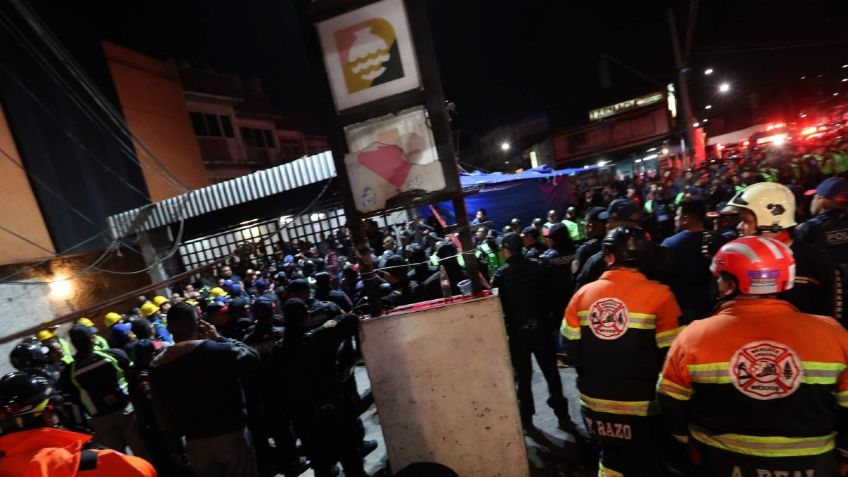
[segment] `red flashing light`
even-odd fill
[[[801,132],[802,135],[807,136],[814,134],[819,130],[815,127],[806,127],[808,128],[804,128]]]

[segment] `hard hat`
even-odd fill
[[[140,312],[142,316],[146,318],[151,316],[155,314],[159,311],[159,307],[153,303],[148,301],[143,304],[140,308]]]
[[[38,341],[25,341],[16,345],[10,353],[9,358],[13,367],[20,371],[26,371],[34,369],[40,369],[48,363],[48,355],[49,351],[47,347]]]
[[[209,291],[209,295],[213,298],[215,298],[227,295],[226,291],[219,287],[214,287]]]
[[[89,327],[95,327],[94,323],[89,318],[85,317],[82,317],[77,320],[77,324],[82,325]]]
[[[743,294],[775,294],[793,288],[795,276],[795,261],[791,250],[782,242],[769,238],[753,236],[748,236],[734,240],[722,246],[713,259],[710,271],[717,277],[721,272],[725,272],[733,276],[736,280],[739,292]]]
[[[602,247],[604,254],[612,254],[615,258],[615,263],[626,266],[638,268],[644,265],[653,257],[654,245],[648,233],[641,228],[636,226],[624,226],[613,229],[602,242]]]
[[[122,316],[115,312],[110,312],[105,315],[104,320],[105,325],[110,328],[114,326],[117,323],[122,321]]]
[[[54,386],[44,377],[21,372],[12,372],[0,379],[0,409],[6,411],[2,414],[2,428],[12,430],[18,430],[48,426],[47,422],[43,419],[42,414],[45,410],[50,408],[51,401],[59,402],[60,398]]]
[[[153,303],[157,306],[161,307],[163,304],[169,302],[169,299],[163,296],[155,296],[153,299]]]
[[[795,199],[793,194],[786,186],[776,183],[762,182],[748,186],[733,197],[722,211],[728,208],[745,209],[753,213],[757,221],[757,229],[763,231],[776,232],[796,225],[795,216]]]
[[[55,338],[56,335],[50,330],[48,329],[43,329],[39,331],[38,331],[36,335],[37,339],[40,341],[47,341],[51,339]]]

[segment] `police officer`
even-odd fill
[[[156,477],[156,472],[148,462],[136,456],[128,456],[113,450],[102,450],[88,447],[93,436],[57,428],[58,420],[54,410],[61,406],[61,401],[55,387],[44,377],[15,371],[0,379],[0,475],[18,476],[23,475],[71,475],[101,476]]]
[[[609,231],[621,226],[637,226],[641,218],[641,214],[639,208],[628,199],[624,198],[614,200],[610,203],[607,210],[598,214],[598,219],[607,221],[606,230]],[[604,251],[600,250],[580,264],[582,268],[577,277],[576,286],[578,289],[586,284],[596,280],[606,271],[605,257]]]
[[[350,312],[354,305],[344,292],[332,288],[332,282],[331,275],[327,272],[319,272],[314,274],[315,284],[315,299],[322,301],[326,301],[334,303],[344,312]]]
[[[682,313],[669,287],[650,280],[640,271],[653,258],[653,244],[645,231],[634,226],[613,229],[603,243],[604,260],[609,268],[600,278],[576,291],[567,308],[561,332],[565,339],[566,362],[576,368],[583,415],[587,431],[601,449],[599,476],[647,476],[659,475],[659,441],[654,437],[660,428],[654,403],[656,381],[667,349],[680,330],[679,319]]]
[[[358,319],[355,315],[347,314],[325,322],[320,327],[310,330],[308,324],[312,322],[307,304],[301,299],[294,298],[286,301],[283,310],[287,336],[275,350],[276,368],[283,383],[286,400],[290,407],[296,431],[312,464],[316,477],[333,477],[337,461],[342,464],[346,477],[365,477],[365,473],[359,447],[360,442],[356,404],[345,390],[336,369],[335,358],[339,346],[353,337],[358,331]]]
[[[848,324],[848,308],[846,308],[846,299],[848,299],[848,179],[840,177],[833,177],[825,180],[814,190],[809,191],[805,194],[814,196],[810,207],[813,218],[801,225],[798,231],[798,238],[825,251],[836,267],[835,291],[835,304],[834,317],[844,325]]]
[[[545,252],[546,248],[539,240],[540,232],[535,226],[528,226],[523,229],[521,235],[524,247],[524,256],[529,259],[537,259]]]
[[[599,207],[591,207],[586,214],[586,230],[587,240],[578,247],[572,265],[572,272],[575,279],[580,272],[583,264],[592,256],[601,251],[603,238],[606,234],[606,219],[601,219],[600,216],[606,209]]]
[[[531,354],[535,357],[548,385],[549,396],[547,403],[555,412],[561,428],[568,431],[573,428],[568,412],[568,408],[556,362],[556,352],[553,337],[560,317],[551,317],[547,299],[549,291],[544,268],[537,261],[527,259],[522,253],[522,239],[517,234],[511,233],[504,236],[502,244],[507,263],[496,271],[492,280],[492,287],[497,288],[503,309],[513,367],[515,371],[520,412],[525,428],[531,428],[535,409],[532,391],[532,370]]]
[[[305,302],[310,309],[311,322],[307,325],[310,328],[320,327],[325,322],[333,319],[343,313],[342,309],[334,303],[320,300],[312,298],[308,282],[306,279],[301,278],[291,281],[286,290],[286,299],[297,298]]]
[[[274,349],[284,337],[284,328],[274,324],[274,303],[266,300],[260,300],[254,303],[252,310],[256,322],[244,338],[244,343],[252,347],[259,353],[261,360],[260,366],[245,375],[243,380],[248,412],[248,426],[255,441],[257,461],[260,476],[275,476],[278,469],[287,477],[298,475],[296,471],[303,464],[297,455],[296,440],[292,430],[291,416],[284,399],[284,393],[280,382],[267,378],[275,373],[273,357]],[[275,442],[273,448],[269,443],[269,437]]]
[[[789,303],[778,298],[778,294],[793,287],[793,254],[783,242],[763,237],[747,236],[724,245],[713,259],[712,272],[717,278],[719,292],[724,301],[710,318],[695,322],[680,334],[669,351],[658,388],[662,416],[677,439],[697,448],[699,476],[838,476],[836,448],[843,456],[848,455],[848,334],[834,319],[801,313]]]
[[[502,266],[505,262],[502,251],[499,246],[497,233],[493,230],[489,230],[486,235],[485,239],[482,243],[478,244],[476,254],[480,264],[480,270],[487,275],[485,276],[490,280],[498,268]]]
[[[558,320],[564,316],[564,312],[571,297],[574,289],[571,271],[575,250],[574,244],[570,237],[570,232],[565,224],[557,223],[551,227],[547,238],[549,249],[541,255],[540,260],[545,270],[550,291],[548,295],[552,317]]]
[[[727,208],[739,211],[740,220],[737,230],[741,236],[763,236],[781,241],[791,249],[796,263],[795,286],[783,292],[780,297],[791,303],[803,312],[834,316],[834,267],[831,260],[824,251],[802,240],[796,240],[794,235],[795,223],[795,197],[785,185],[768,182],[763,182],[750,185],[728,202]]]
[[[130,400],[125,374],[130,368],[131,362],[125,351],[117,349],[94,350],[94,334],[91,328],[83,325],[74,325],[68,335],[77,351],[73,362],[64,369],[60,377],[60,387],[91,416],[91,424],[98,442],[108,447],[123,452],[128,446],[136,456],[147,457],[147,452],[139,431]]]

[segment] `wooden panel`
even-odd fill
[[[529,472],[500,302],[497,297],[487,297],[449,305],[438,305],[427,309],[395,314],[364,321],[361,330],[363,350],[392,468],[397,471],[413,462],[436,462],[452,467],[460,476],[527,477]]]

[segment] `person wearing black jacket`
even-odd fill
[[[524,246],[524,256],[529,259],[538,259],[546,250],[545,246],[539,241],[540,234],[539,229],[534,226],[528,226],[523,229],[521,235]]]
[[[221,337],[213,325],[199,319],[195,308],[185,303],[177,303],[168,311],[168,326],[177,344],[166,349],[155,358],[149,371],[153,404],[160,430],[186,439],[186,449],[195,477],[211,476],[258,477],[253,445],[248,431],[246,406],[240,376],[260,366],[260,355],[256,350],[238,341]]]
[[[275,350],[276,369],[285,391],[285,398],[291,409],[296,432],[300,438],[317,477],[333,476],[337,461],[342,464],[345,475],[349,477],[362,477],[366,475],[360,453],[360,441],[356,405],[346,391],[337,369],[337,351],[342,343],[356,335],[359,325],[357,316],[349,314],[342,315],[326,322],[319,328],[309,330],[306,325],[311,321],[308,307],[304,301],[294,298],[287,301],[283,308],[286,330],[285,338]]]
[[[130,370],[131,362],[128,356],[123,350],[116,349],[94,350],[95,331],[90,327],[82,325],[75,325],[70,330],[69,337],[77,352],[74,356],[74,361],[63,370],[60,376],[60,387],[91,416],[91,424],[97,443],[124,453],[128,446],[134,455],[148,460],[149,456],[139,431],[128,391],[128,386],[125,374]]]
[[[552,322],[564,318],[564,313],[573,293],[572,263],[574,259],[575,251],[574,243],[571,239],[566,225],[562,223],[556,223],[549,229],[548,242],[550,248],[540,256],[540,261],[544,267],[550,291],[548,295],[550,306]]]
[[[297,455],[296,438],[293,433],[290,413],[284,399],[283,390],[278,380],[266,379],[274,373],[273,352],[275,347],[279,345],[284,336],[284,328],[274,323],[274,303],[264,300],[257,300],[252,309],[256,322],[249,330],[243,342],[258,351],[261,357],[261,365],[256,369],[246,374],[243,380],[249,418],[248,425],[255,442],[259,472],[262,477],[276,475],[278,470],[288,477],[296,476],[305,464]],[[269,446],[269,438],[273,438],[274,446]]]
[[[549,398],[547,402],[558,417],[560,427],[564,430],[574,429],[568,414],[568,407],[556,362],[556,355],[553,337],[557,332],[563,317],[552,317],[548,305],[549,288],[543,266],[535,260],[529,260],[522,255],[522,239],[518,234],[510,233],[504,236],[502,246],[507,263],[496,271],[492,280],[492,287],[497,288],[503,309],[513,366],[516,374],[518,398],[522,420],[526,428],[532,427],[532,418],[535,412],[532,390],[532,354],[535,358],[548,384]]]

